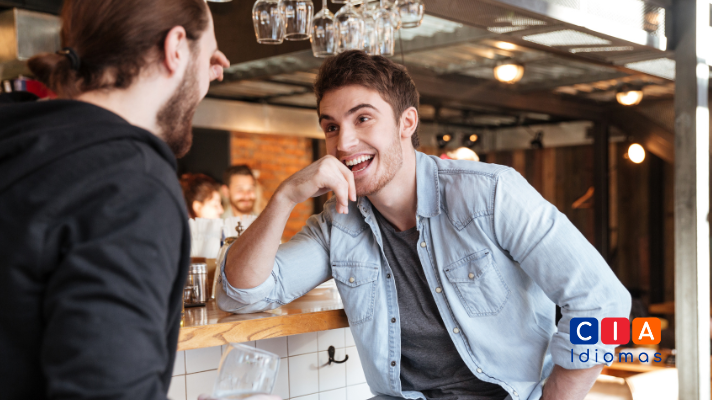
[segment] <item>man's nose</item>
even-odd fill
[[[358,144],[358,139],[355,131],[353,128],[345,127],[341,127],[341,132],[340,130],[337,146],[337,151],[347,153],[352,149]]]

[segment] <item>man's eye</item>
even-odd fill
[[[333,125],[329,125],[328,127],[327,125],[326,132],[333,132],[337,130],[337,127]]]
[[[371,118],[367,116],[360,116],[359,118],[359,122],[364,123],[362,122],[366,122],[370,120],[371,120]]]

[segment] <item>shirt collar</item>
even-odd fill
[[[438,171],[436,162],[429,156],[421,152],[416,151],[416,168],[417,200],[417,215],[423,217],[430,218],[440,214],[440,206],[441,196],[439,188]]]

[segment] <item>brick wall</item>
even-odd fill
[[[309,165],[312,161],[312,139],[298,137],[275,135],[252,134],[237,132],[231,132],[231,165],[246,164],[259,172],[259,183],[262,187],[265,202],[269,200],[279,185],[287,178],[296,172]],[[300,230],[313,211],[313,200],[309,199],[295,207],[291,214],[282,237],[284,241],[288,240]]]

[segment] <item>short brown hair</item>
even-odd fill
[[[314,87],[317,103],[317,109],[319,113],[319,105],[326,92],[350,85],[359,85],[377,91],[392,108],[397,125],[401,116],[406,109],[413,107],[419,111],[419,94],[414,83],[405,68],[382,56],[369,56],[364,51],[353,50],[341,53],[336,56],[326,59],[319,70]],[[416,126],[416,130],[411,139],[414,148],[419,148],[418,130]]]
[[[225,171],[223,175],[223,183],[229,187],[232,176],[237,175],[250,176],[255,179],[254,175],[250,167],[244,164],[239,165],[235,165],[228,167]]]
[[[206,175],[198,173],[193,174],[189,173],[185,173],[179,178],[187,208],[190,218],[197,218],[196,214],[193,208],[193,202],[196,201],[203,203],[210,198],[212,194],[216,192],[219,193],[220,185],[212,178]]]
[[[64,0],[61,16],[61,43],[64,48],[73,48],[79,59],[78,69],[72,69],[70,58],[64,55],[44,53],[31,58],[28,62],[28,66],[35,76],[62,97],[71,98],[88,91],[112,88],[124,89],[129,87],[138,75],[154,57],[164,50],[164,42],[169,31],[176,26],[183,26],[194,52],[196,45],[209,23],[209,10],[204,0]]]

